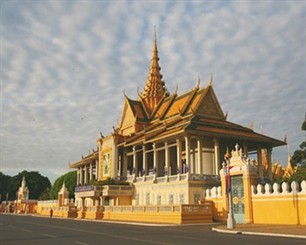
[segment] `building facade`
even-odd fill
[[[97,140],[97,149],[77,162],[69,165],[77,170],[76,205],[80,207],[98,206],[143,205],[188,204],[198,204],[205,196],[205,190],[220,184],[220,171],[227,148],[239,143],[243,150],[245,157],[252,155],[256,158],[259,182],[265,179],[272,180],[272,166],[271,159],[273,147],[285,145],[285,142],[254,132],[251,128],[247,128],[228,121],[220,106],[212,85],[213,78],[211,77],[206,87],[201,88],[199,79],[191,90],[180,95],[176,92],[169,94],[160,71],[157,43],[155,34],[150,67],[143,91],[139,93],[138,98],[134,100],[125,95],[123,109],[119,125],[115,127],[110,135],[106,136],[101,135]],[[265,165],[263,165],[262,151],[265,151]],[[104,184],[110,179],[114,180],[113,184]],[[130,185],[122,185],[124,180]]]

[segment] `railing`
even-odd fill
[[[111,212],[120,213],[124,212],[133,213],[137,212],[152,213],[156,213],[160,212],[167,213],[181,212],[182,214],[201,213],[207,213],[207,214],[211,213],[212,209],[211,203],[204,203],[206,204],[198,205],[189,205],[185,204],[179,205],[160,205],[138,206],[104,206],[104,212]]]
[[[133,187],[132,186],[128,186],[114,185],[105,185],[102,190],[105,191],[111,190],[114,191],[114,190],[117,191],[129,191],[133,190]]]
[[[188,180],[199,181],[207,181],[220,182],[220,178],[216,175],[211,175],[195,174],[185,173],[183,174],[169,175],[161,176],[157,177],[156,174],[152,175],[148,175],[137,177],[135,175],[131,175],[127,176],[127,181],[130,182],[138,182],[136,183],[144,182],[153,181],[156,183],[164,183],[169,182],[184,181]]]
[[[103,206],[89,206],[91,207],[87,207],[86,211],[91,212],[102,212],[103,210]]]
[[[190,174],[189,179],[192,180],[208,181],[220,181],[220,180],[219,176],[215,175],[211,175],[195,174]]]

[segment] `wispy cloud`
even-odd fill
[[[123,89],[132,98],[137,98],[137,89],[142,89],[146,80],[153,42],[153,26],[157,26],[158,42],[161,70],[169,90],[173,92],[177,83],[181,94],[195,86],[199,75],[204,87],[212,72],[214,77],[214,87],[224,112],[229,112],[228,120],[248,126],[252,120],[258,132],[262,125],[265,134],[281,139],[287,134],[293,151],[304,138],[300,126],[304,118],[305,98],[305,18],[306,10],[305,1],[228,1],[203,1],[145,1],[42,1],[3,1],[1,13],[1,106],[1,171],[8,171],[26,169],[39,169],[50,172],[65,169],[69,161],[77,161],[83,155],[96,146],[95,141],[100,131],[107,135],[120,118],[123,102]],[[286,149],[276,150],[278,159],[286,159]]]

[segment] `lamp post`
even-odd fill
[[[231,157],[229,152],[228,149],[225,155],[226,165],[226,190],[228,194],[228,198],[229,208],[227,220],[227,228],[229,229],[233,229],[235,226],[235,219],[234,219],[232,210],[231,185],[230,167],[230,157]]]

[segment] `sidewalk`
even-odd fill
[[[272,225],[264,224],[266,225],[248,224],[237,224],[235,228],[233,229],[227,229],[227,225],[222,225],[214,227],[212,230],[219,232],[227,233],[240,234],[256,235],[273,236],[292,237],[297,238],[301,238],[306,239],[306,226],[298,225]]]

